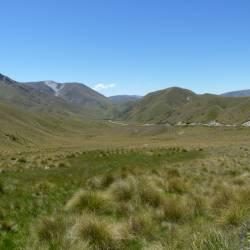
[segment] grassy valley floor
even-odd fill
[[[116,124],[92,129],[86,128],[80,136],[73,135],[63,139],[66,143],[35,147],[5,147],[1,144],[0,170],[0,249],[146,249],[239,249],[249,244],[248,224],[250,217],[250,130],[246,128],[221,128],[187,127],[179,128],[159,126],[144,127],[136,126],[120,126]]]

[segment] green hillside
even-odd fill
[[[90,115],[101,118],[110,117],[112,114],[113,110],[113,106],[109,99],[85,85],[77,83],[67,83],[69,84],[64,84],[64,86],[61,91],[60,90],[59,96],[68,103],[75,106],[80,107],[90,114]]]
[[[101,95],[78,85],[70,84],[62,88],[61,84],[50,82],[51,86],[58,87],[58,92],[43,82],[25,84],[21,84],[5,78],[0,85],[0,180],[0,249],[54,250],[73,249],[110,249],[125,250],[136,249],[140,250],[153,249],[193,250],[210,249],[230,250],[239,249],[242,244],[248,245],[248,230],[242,231],[242,225],[246,224],[250,217],[249,195],[250,163],[249,129],[238,127],[172,126],[156,125],[143,127],[141,123],[158,123],[195,122],[216,120],[227,123],[241,122],[249,117],[250,98],[238,98],[209,95],[197,95],[191,91],[178,88],[172,88],[149,94],[141,100],[129,102],[113,106]],[[103,119],[109,113],[128,121],[108,121]]]
[[[122,116],[125,120],[148,123],[170,123],[174,124],[180,122],[190,123],[194,122],[199,123],[203,123],[215,120],[222,123],[229,124],[240,124],[250,119],[250,97],[228,97],[208,94],[198,95],[188,90],[179,88],[170,88],[155,92],[149,94],[132,106],[128,112]]]
[[[250,119],[250,97],[231,97],[207,94],[202,95],[198,95],[189,90],[175,87],[150,93],[141,99],[116,103],[112,103],[110,99],[93,90],[85,85],[77,83],[58,83],[50,81],[46,81],[25,83],[20,83],[0,74],[0,137],[3,148],[33,147],[45,145],[49,146],[64,144],[69,144],[73,137],[74,143],[81,141],[90,129],[104,126],[106,119],[114,119],[126,121],[128,123],[146,123],[175,124],[179,122],[188,123],[207,123],[215,120],[221,123],[228,124],[242,124]]]
[[[9,105],[4,104],[0,104],[0,149],[7,149],[11,150],[21,148],[19,149],[29,148],[33,150],[36,150],[40,148],[50,148],[62,146],[62,147],[80,144],[83,144],[83,140],[86,139],[89,133],[96,128],[107,126],[99,121],[83,119],[82,117],[72,114],[67,115],[63,114],[40,112],[29,111]]]
[[[62,88],[56,94],[52,88],[48,84],[49,81],[21,83],[15,81],[5,76],[0,75],[0,101],[3,103],[9,104],[33,111],[50,113],[51,115],[55,113],[63,115],[69,115],[73,113],[88,119],[101,119],[111,117],[113,106],[109,99],[88,87],[82,84],[76,83],[57,83],[51,82],[49,83],[56,84]]]
[[[115,96],[110,96],[109,99],[112,103],[119,104],[121,104],[129,102],[136,101],[142,98],[142,96],[132,95],[117,95]]]

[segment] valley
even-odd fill
[[[202,127],[192,127],[138,126],[134,125],[122,126],[116,124],[94,127],[86,126],[80,134],[63,138],[60,142],[47,146],[1,149],[0,158],[1,207],[0,234],[0,249],[204,249],[239,249],[240,244],[247,244],[247,230],[242,240],[240,234],[244,224],[248,222],[250,213],[249,185],[250,181],[249,154],[250,129],[246,128]],[[212,248],[206,248],[208,244]]]
[[[124,96],[116,98],[114,102],[83,85],[77,84],[58,84],[54,82],[18,83],[2,75],[0,83],[0,230],[0,249],[54,250],[83,249],[93,250],[120,249],[218,250],[231,250],[249,247],[250,192],[250,129],[244,123],[249,120],[248,109],[249,97],[224,97],[212,95],[197,95],[190,91],[178,88],[172,88],[152,93],[141,98]]]
[[[165,0],[156,1],[130,0],[24,1],[1,1],[0,92],[0,250],[250,250],[250,48],[250,1],[186,0],[175,1]]]

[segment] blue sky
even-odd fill
[[[191,89],[196,92],[201,93],[207,92],[218,93],[232,90],[250,88],[250,0],[107,0],[2,0],[1,4],[0,27],[1,36],[0,41],[0,72],[20,81],[53,80],[61,82],[74,81],[81,82],[97,89],[106,95],[125,94],[137,94],[142,95],[148,92],[173,86],[178,86]]]

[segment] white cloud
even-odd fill
[[[110,89],[114,88],[116,85],[114,84],[110,84],[98,83],[100,84],[96,84],[93,88],[94,90],[99,91],[103,90]]]

